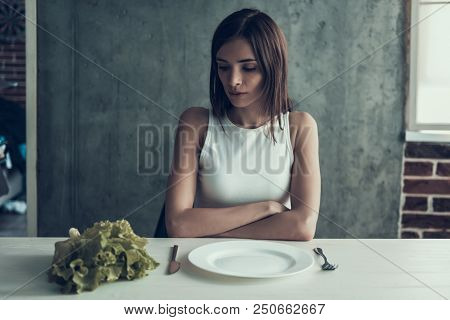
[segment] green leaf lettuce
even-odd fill
[[[128,221],[124,220],[119,220],[114,222],[102,221],[95,223],[92,227],[87,229],[80,235],[77,229],[71,229],[69,239],[55,243],[55,252],[51,268],[48,273],[49,281],[61,284],[63,293],[79,293],[83,291],[91,291],[97,288],[102,282],[111,282],[120,279],[132,280],[146,276],[148,271],[155,269],[159,265],[145,250],[147,239],[137,236],[133,231]]]

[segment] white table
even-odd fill
[[[187,255],[191,250],[205,244],[220,241],[231,241],[231,239],[150,239],[147,248],[149,254],[159,262],[160,266],[145,278],[132,281],[121,281],[102,285],[93,292],[84,292],[78,295],[65,295],[60,293],[58,284],[48,283],[45,271],[50,265],[54,251],[54,243],[64,239],[50,238],[0,238],[0,298],[15,299],[169,299],[177,300],[182,299],[287,299],[292,300],[303,299],[439,299],[450,298],[450,240],[340,240],[330,239],[307,242],[280,242],[312,251],[314,247],[322,247],[331,260],[339,264],[339,268],[334,271],[321,271],[319,264],[320,260],[316,256],[314,266],[296,275],[281,278],[261,279],[236,278],[213,274],[199,269],[188,262]],[[175,244],[179,244],[178,259],[182,264],[181,270],[171,276],[166,273],[170,255],[170,248]]]

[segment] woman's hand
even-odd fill
[[[287,211],[291,210],[279,202],[270,200],[269,202],[268,200],[269,212],[272,214],[280,213],[286,211]]]

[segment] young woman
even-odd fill
[[[310,113],[292,111],[292,103],[288,96],[287,81],[287,44],[282,31],[270,17],[259,10],[243,9],[228,16],[218,26],[212,39],[210,82],[211,110],[199,107],[190,107],[182,113],[177,130],[171,173],[169,178],[165,204],[165,219],[168,235],[172,237],[222,237],[291,240],[310,240],[314,237],[320,204],[321,183],[319,161],[319,147],[317,125]]]

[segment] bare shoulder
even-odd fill
[[[312,131],[314,134],[314,136],[317,136],[318,127],[316,121],[310,113],[302,111],[292,111],[289,115],[290,128],[291,134],[291,141],[293,141],[293,145],[294,149],[299,144],[301,139],[305,139],[308,134]]]
[[[190,107],[185,110],[182,113],[180,117],[180,122],[184,124],[191,125],[197,128],[202,127],[200,126],[208,123],[208,115],[209,113],[208,109],[201,107]]]
[[[301,111],[292,111],[294,112],[290,112],[290,122],[294,125],[296,129],[303,127],[311,127],[317,128],[317,123],[313,116],[307,112]]]
[[[180,117],[179,125],[186,126],[191,129],[195,131],[196,136],[198,137],[198,141],[200,148],[202,148],[206,134],[208,125],[209,115],[209,111],[207,108],[199,107],[190,107],[183,111]]]

